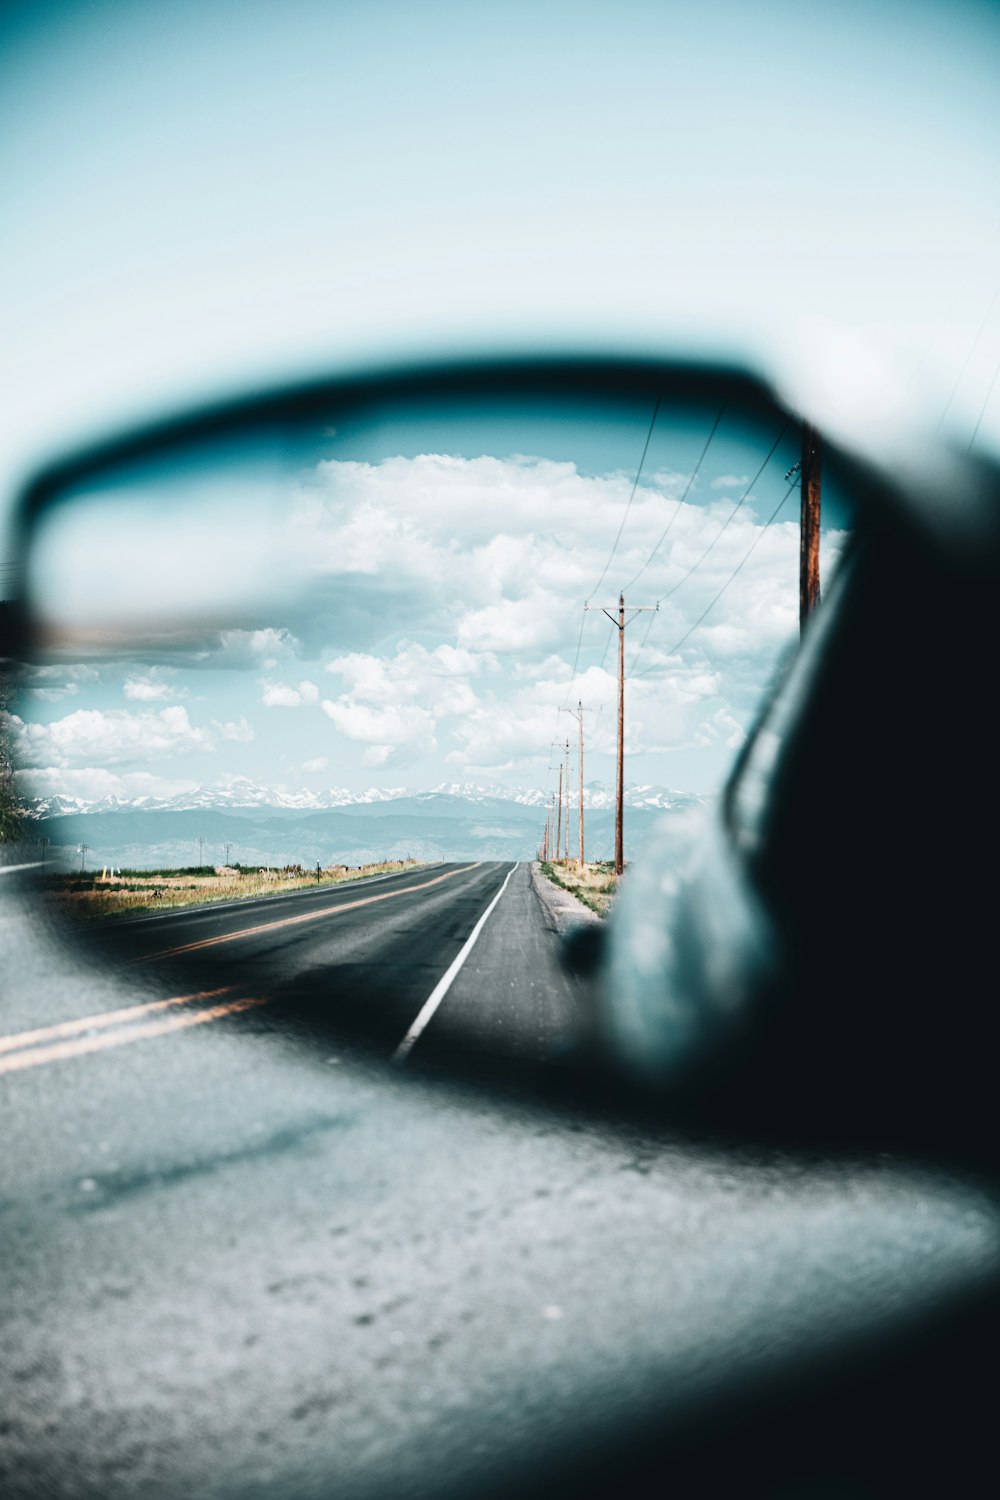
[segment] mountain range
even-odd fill
[[[154,868],[209,863],[357,865],[381,859],[411,857],[424,861],[444,859],[527,859],[536,855],[544,824],[545,792],[540,789],[515,789],[493,784],[443,784],[427,790],[373,788],[362,793],[342,789],[288,792],[237,777],[213,787],[203,787],[169,798],[105,798],[94,802],[55,794],[33,802],[36,836],[49,841],[47,856],[63,867],[74,864],[83,844],[86,867]],[[710,800],[699,794],[633,784],[625,792],[627,841],[633,853],[658,818],[690,810]],[[584,788],[587,858],[611,858],[614,844],[614,794],[611,788],[592,782]],[[577,852],[577,798],[571,796],[570,853]]]
[[[417,797],[450,796],[471,802],[510,801],[525,806],[544,807],[549,795],[540,788],[516,789],[497,783],[442,783],[426,790],[374,787],[360,792],[338,787],[315,791],[269,787],[246,777],[239,776],[164,798],[144,795],[127,800],[113,795],[98,799],[85,799],[63,793],[27,799],[35,817],[134,810],[181,811],[206,809],[217,810],[265,808],[269,809],[320,810],[393,801]],[[625,788],[626,806],[668,809],[694,795],[653,786],[632,784]],[[584,808],[608,808],[614,806],[614,790],[595,781],[584,785]],[[575,789],[571,794],[571,805],[576,806],[578,799]]]

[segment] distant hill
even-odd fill
[[[230,860],[246,864],[360,864],[383,858],[450,859],[528,859],[536,855],[544,822],[544,793],[491,786],[447,786],[419,792],[397,789],[352,794],[334,788],[325,793],[282,794],[249,782],[199,789],[177,798],[87,803],[53,796],[35,804],[35,836],[50,840],[50,859],[70,868],[82,843],[87,845],[86,865],[149,868],[197,863],[203,838],[205,862],[222,863],[226,844],[231,845]],[[635,853],[654,824],[661,818],[708,802],[704,796],[652,787],[630,787],[626,793],[626,838],[629,853]],[[588,858],[612,858],[614,842],[613,792],[596,783],[585,790],[585,829]],[[570,854],[576,851],[576,813],[571,806]]]

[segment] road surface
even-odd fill
[[[664,1442],[687,1430],[691,1414],[742,1380],[747,1390],[868,1328],[883,1329],[998,1277],[1000,1233],[994,1204],[974,1182],[889,1158],[828,1160],[700,1145],[644,1123],[512,1094],[419,1065],[422,1050],[501,1045],[538,1057],[558,1044],[571,996],[523,866],[446,866],[370,885],[135,926],[110,965],[74,963],[46,934],[26,895],[0,888],[4,996],[0,1048],[0,1244],[0,1488],[6,1499],[50,1497],[405,1500],[420,1495],[533,1494],[548,1458],[613,1473],[618,1493],[636,1492],[632,1423],[647,1423]],[[158,952],[221,936],[198,971],[209,996],[176,1001]],[[506,882],[463,965],[401,1066],[391,1059]],[[362,1047],[337,1043],[349,1007],[369,1011]],[[809,1447],[833,1467],[850,1446],[842,1437]],[[852,1433],[859,1417],[831,1409],[834,1433]],[[887,1386],[869,1408],[886,1422]]]
[[[121,972],[156,983],[165,994],[206,996],[186,1003],[194,1008],[245,1005],[253,1024],[303,1036],[312,1046],[324,1041],[362,1043],[373,1055],[428,1064],[477,1057],[483,1065],[509,1060],[541,1064],[565,1053],[578,1030],[579,993],[558,962],[556,946],[530,882],[527,864],[466,861],[252,900],[182,909],[112,924],[89,939],[97,955]]]

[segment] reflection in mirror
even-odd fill
[[[731,398],[682,402],[652,386],[623,396],[513,390],[336,404],[315,419],[162,447],[68,485],[38,515],[25,567],[34,643],[21,675],[12,721],[17,764],[51,911],[193,1018],[228,1014],[336,1044],[360,1037],[383,1054],[433,1063],[461,1053],[544,1062],[567,1055],[587,1029],[578,982],[559,966],[552,930],[603,919],[614,898],[620,645],[624,662],[624,860],[633,859],[657,822],[670,833],[715,797],[780,655],[798,636],[800,428],[776,409],[744,410]],[[827,576],[845,537],[845,510],[832,484],[824,482],[821,570]]]

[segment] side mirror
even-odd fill
[[[799,655],[799,499],[803,422],[760,383],[738,371],[646,362],[552,360],[418,370],[281,392],[130,435],[41,475],[21,505],[20,687],[11,723],[47,891],[69,940],[192,995],[252,987],[272,1016],[395,1056],[435,1056],[461,1068],[475,1054],[564,1056],[592,1028],[578,986],[588,968],[602,973],[602,1055],[674,1094],[740,1071],[762,1034],[768,1057],[791,1056],[805,1093],[842,1015],[847,1037],[874,1030],[907,921],[900,890],[928,932],[937,859],[952,856],[945,947],[958,944],[960,904],[977,911],[952,819],[923,873],[902,812],[949,745],[940,723],[896,744],[899,713],[919,714],[929,644],[905,611],[908,577],[958,601],[965,628],[981,619],[967,569],[992,560],[966,503],[953,550],[928,488],[824,445],[822,563],[829,579],[850,532],[853,557]],[[541,989],[559,997],[540,1022],[530,967],[507,955],[506,989],[522,996],[506,1021],[452,1000],[410,1034],[506,890],[511,869],[545,854],[565,860],[579,838],[560,709],[582,709],[593,786],[575,764],[590,856],[613,860],[621,807],[630,866],[605,939],[575,937],[566,973],[549,954]],[[670,787],[686,776],[713,832],[688,848],[675,794],[613,794],[620,683],[629,702],[622,758],[631,781]],[[788,652],[792,675],[752,737],[721,801],[710,795]],[[892,808],[892,839],[880,835],[878,864],[864,857],[876,810]],[[866,949],[879,993],[848,1001]],[[275,908],[275,869],[301,906]],[[346,892],[344,874],[396,883]],[[221,907],[198,879],[232,884]],[[421,929],[423,911],[442,927],[433,943]],[[894,537],[907,571],[892,577]]]

